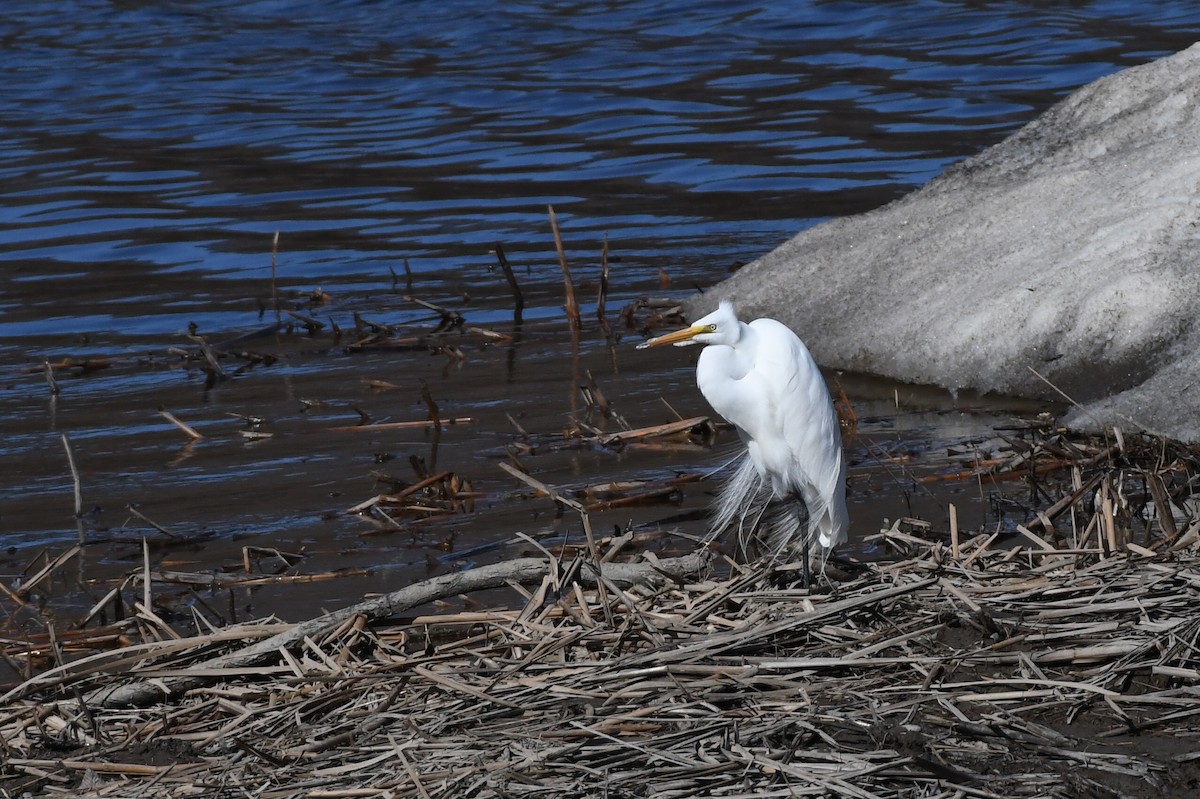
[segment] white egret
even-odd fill
[[[788,326],[764,317],[747,324],[739,321],[731,304],[722,300],[716,310],[686,328],[645,341],[640,346],[707,344],[699,357],[696,374],[698,387],[716,412],[734,426],[747,449],[718,498],[711,532],[715,537],[736,521],[742,548],[775,557],[787,554],[803,556],[807,578],[810,554],[821,568],[833,547],[847,538],[848,517],[845,498],[845,464],[839,421],[824,379],[806,346]]]

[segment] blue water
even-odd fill
[[[953,162],[999,139],[1067,91],[1104,74],[1185,47],[1200,35],[1200,7],[1191,2],[1079,2],[1049,9],[1016,2],[563,3],[379,2],[80,1],[19,4],[0,19],[0,69],[6,77],[1,111],[0,308],[26,323],[0,326],[0,352],[14,359],[56,299],[94,290],[97,277],[116,306],[111,323],[82,314],[73,324],[54,314],[43,332],[120,333],[144,312],[138,283],[165,275],[261,282],[272,233],[281,232],[280,275],[287,285],[360,286],[376,281],[407,256],[415,273],[490,280],[490,245],[501,240],[534,280],[557,280],[544,207],[554,204],[571,248],[593,260],[604,233],[626,264],[614,290],[631,296],[648,289],[662,265],[686,283],[709,284],[734,260],[749,260],[819,219],[874,207],[923,183]],[[251,289],[227,285],[216,290],[231,298]]]

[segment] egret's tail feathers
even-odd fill
[[[808,516],[807,509],[803,503],[784,500],[774,502],[764,521],[760,535],[762,542],[762,552],[774,560],[780,560],[795,555],[802,549],[806,535]]]
[[[710,537],[716,537],[731,527],[735,532],[738,551],[747,557],[766,557],[776,560],[796,557],[807,547],[813,568],[820,571],[833,547],[845,539],[844,508],[838,516],[839,509],[821,501],[817,491],[811,496],[792,496],[777,498],[771,484],[762,477],[747,454],[737,461],[734,472],[719,492]]]
[[[741,531],[747,527],[754,527],[765,509],[770,497],[763,480],[745,451],[735,462],[733,474],[722,487],[718,495],[715,516],[712,522],[710,538],[714,538],[736,523],[737,529]]]
[[[817,573],[823,572],[825,562],[832,550],[835,543],[821,528],[820,519],[813,523],[809,510],[802,499],[795,497],[776,499],[772,497],[758,524],[753,527],[744,527],[740,532],[739,545],[744,552],[757,557],[765,557],[776,562],[798,558],[807,550],[811,568]]]

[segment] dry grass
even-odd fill
[[[1181,513],[1193,482],[1190,449],[1148,441],[1137,451],[1123,442],[1079,444],[1065,487],[1014,541],[983,532],[950,537],[914,520],[894,523],[877,539],[896,559],[872,564],[834,563],[824,592],[798,588],[789,565],[742,567],[649,585],[590,580],[573,563],[550,561],[535,578],[512,576],[513,607],[372,620],[368,613],[346,613],[320,633],[295,637],[255,665],[231,667],[227,654],[297,628],[270,620],[184,637],[144,612],[124,628],[139,630],[135,645],[68,660],[8,692],[0,711],[1,789],[9,795],[204,797],[768,797],[772,796],[955,797],[1194,795],[1200,782],[1200,648],[1199,524]],[[194,686],[147,707],[110,706],[114,690],[133,683],[183,684]],[[1133,484],[1148,485],[1145,505],[1178,511],[1131,541],[1126,523]],[[1031,472],[1063,448],[1050,437],[1027,455]],[[10,660],[35,656],[14,644],[6,649]]]

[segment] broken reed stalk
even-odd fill
[[[431,419],[421,421],[412,421],[369,423],[323,428],[323,432],[362,432],[367,431],[376,432],[386,430],[424,428],[435,424]],[[446,425],[467,424],[475,421],[474,417],[454,417],[441,420],[441,424]]]
[[[421,380],[421,397],[427,406],[432,427],[431,449],[428,469],[435,472],[442,429],[439,410],[426,382]]]
[[[581,503],[564,495],[546,484],[506,462],[498,462],[499,467],[512,476],[520,480],[551,499],[576,512],[580,515],[590,555],[593,563],[602,562],[591,525],[587,508]]]
[[[48,360],[44,360],[44,374],[52,396],[57,396],[61,392],[53,373],[53,368]]]
[[[74,506],[74,515],[77,525],[78,543],[82,545],[85,539],[85,532],[83,522],[81,481],[68,433],[62,432],[61,438],[66,454],[73,482]]]
[[[1106,538],[1109,556],[1116,557],[1120,554],[1117,546],[1116,529],[1114,518],[1114,510],[1112,501],[1108,492],[1106,491],[1103,496],[1101,512],[1102,514],[1102,522],[1106,534]]]
[[[43,580],[82,551],[83,544],[79,543],[72,546],[47,563],[32,576],[16,587],[14,591],[19,597],[24,597]]]
[[[555,246],[564,280],[565,308],[571,332],[572,352],[571,350],[572,375],[568,393],[569,417],[573,426],[577,425],[577,387],[580,381],[580,334],[582,326],[579,308],[569,267],[566,258],[555,211],[552,206],[547,206],[554,238]]]
[[[555,211],[552,206],[548,206],[548,210],[557,254],[564,280],[565,300],[565,309],[573,334],[577,338],[581,325],[580,312],[570,271],[566,258]]]
[[[835,409],[839,422],[839,427],[843,446],[847,446],[857,440],[858,420],[857,414],[838,377],[834,374],[833,379],[836,388]]]
[[[617,358],[616,339],[606,317],[606,301],[609,288],[609,253],[607,232],[603,237],[601,253],[601,273],[599,283],[597,306],[597,318],[607,343],[611,366],[613,374],[619,374],[619,368]]]
[[[144,608],[148,610],[152,607],[152,586],[150,562],[149,547],[148,540],[143,536],[142,541],[143,569],[142,577],[143,587],[143,598],[142,603]]]
[[[952,556],[955,561],[959,561],[961,557],[960,536],[956,504],[950,503],[949,508],[950,538],[951,537]]]
[[[199,335],[187,335],[188,339],[197,344],[200,348],[214,380],[223,381],[228,380],[228,375],[223,368],[218,357],[213,349],[204,337]]]
[[[502,244],[498,242],[494,245],[494,251],[501,269],[513,295],[514,307],[514,325],[521,325],[523,320],[524,298],[510,263],[506,257]]]
[[[65,451],[73,481],[74,495],[74,513],[76,517],[82,516],[82,501],[81,482],[80,477],[74,456],[71,442],[67,432],[62,432],[61,438]]]
[[[606,318],[606,300],[609,287],[609,262],[608,258],[609,250],[607,232],[602,239],[601,257],[601,268],[597,304],[597,318],[606,335],[611,338],[611,330]]]
[[[1153,500],[1158,521],[1164,536],[1165,544],[1169,547],[1179,536],[1179,532],[1172,512],[1170,500],[1162,479],[1159,474],[1147,471],[1144,475]]]
[[[152,520],[131,504],[127,504],[125,508],[127,512],[139,519],[170,538],[178,540],[181,536],[173,532],[167,528]]]
[[[278,296],[276,275],[277,271],[277,258],[278,246],[280,234],[278,230],[273,234],[271,254],[271,287],[272,301],[277,325],[282,324],[281,313],[281,307]]]
[[[1031,366],[1026,365],[1030,371],[1061,397],[1094,422],[1100,430],[1108,431],[1110,427],[1106,425],[1089,410],[1074,399],[1054,383]],[[1134,420],[1128,419],[1142,430],[1149,432],[1148,428]],[[1112,428],[1116,435],[1120,440],[1120,430]]]
[[[497,464],[505,471],[566,507],[576,511],[580,516],[585,535],[589,560],[581,561],[579,565],[585,565],[598,575],[604,567],[590,521],[590,516],[583,504],[567,497],[528,474],[504,462]],[[616,588],[609,580],[601,575],[601,579],[596,581],[596,588],[601,599],[604,617],[607,623],[611,625],[612,617],[607,595],[608,591]]]
[[[203,439],[204,435],[200,433],[192,427],[181,420],[168,410],[160,408],[159,413],[162,417],[182,431],[192,439],[197,440]]]

